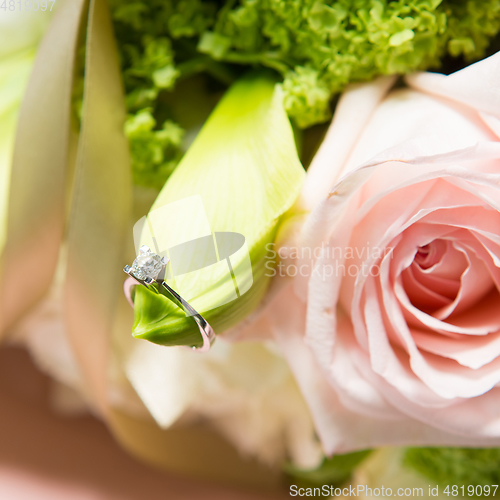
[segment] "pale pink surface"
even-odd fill
[[[411,88],[388,91],[388,78],[350,88],[340,100],[332,126],[308,173],[299,207],[309,212],[297,236],[285,244],[299,247],[297,260],[283,262],[315,271],[306,275],[276,280],[276,294],[248,331],[264,329],[278,341],[295,374],[311,410],[326,452],[331,453],[383,445],[418,444],[484,446],[500,446],[500,157],[500,53],[451,76],[422,73],[406,79]]]
[[[120,448],[101,422],[89,416],[75,417],[56,416],[50,409],[47,400],[49,379],[36,370],[25,351],[17,348],[2,348],[0,355],[0,499],[5,500],[191,500],[199,499],[208,500],[279,500],[289,496],[284,493],[269,494],[258,491],[250,491],[178,477],[155,469],[137,461]],[[218,457],[215,449],[214,460]]]

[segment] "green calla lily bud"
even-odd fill
[[[278,225],[284,213],[288,211],[298,196],[305,174],[297,154],[292,128],[284,109],[282,88],[268,75],[253,75],[239,81],[230,88],[212,113],[179,165],[161,191],[141,229],[140,244],[149,246],[152,251],[169,259],[165,274],[167,283],[204,316],[218,334],[239,322],[256,307],[264,295],[272,274],[266,246],[274,241]],[[163,345],[202,345],[201,336],[195,321],[167,297],[136,286],[133,336]]]

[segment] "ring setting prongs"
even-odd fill
[[[165,268],[168,262],[167,257],[162,257],[152,252],[148,246],[144,245],[140,247],[139,254],[133,262],[132,266],[126,265],[124,268],[124,272],[145,286],[150,289],[153,284],[158,284],[158,280],[163,281]]]

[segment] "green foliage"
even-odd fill
[[[136,113],[150,106],[154,116],[163,113],[161,95],[163,91],[175,91],[176,84],[187,76],[202,72],[209,74],[227,85],[235,75],[235,65],[268,67],[278,72],[283,80],[285,110],[302,129],[330,118],[330,99],[350,82],[368,80],[383,74],[404,74],[418,69],[437,68],[444,56],[462,57],[466,62],[483,56],[491,38],[500,30],[500,0],[333,0],[147,0],[112,0],[112,7],[119,47],[121,51],[129,111]],[[148,184],[146,168],[136,172],[135,178]],[[176,153],[169,159],[175,162],[180,155]],[[160,177],[150,176],[157,185]],[[140,162],[134,161],[134,169]],[[165,150],[165,158],[170,154]]]
[[[325,458],[322,463],[317,469],[311,470],[306,470],[298,469],[290,464],[285,467],[285,471],[292,481],[300,487],[312,487],[326,485],[337,485],[341,484],[349,479],[353,470],[371,453],[371,450],[365,450],[342,455],[337,455],[331,458]]]
[[[404,464],[430,479],[443,485],[483,485],[500,485],[500,449],[439,448],[410,448],[405,452]]]

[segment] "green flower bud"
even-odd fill
[[[140,241],[170,259],[166,272],[166,282],[205,317],[217,334],[238,323],[254,309],[263,297],[272,275],[272,264],[268,258],[268,244],[273,242],[282,216],[293,205],[306,175],[298,157],[292,129],[283,106],[283,90],[270,76],[254,75],[241,80],[232,86],[217,106],[182,160],[161,191],[148,216]],[[165,296],[156,294],[142,287],[136,287],[134,336],[164,345],[201,345],[201,336],[195,322]]]

